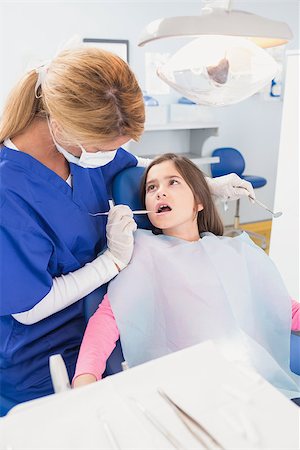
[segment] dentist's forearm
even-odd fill
[[[102,285],[109,281],[119,273],[118,268],[111,258],[104,253],[91,262],[76,271],[54,278],[52,287],[47,295],[42,299],[31,309],[24,312],[13,314],[14,319],[25,325],[32,325],[71,305],[84,297]]]

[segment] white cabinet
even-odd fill
[[[211,136],[216,136],[218,133],[218,123],[213,121],[203,122],[171,122],[161,125],[156,125],[146,124],[144,133],[138,143],[130,142],[126,148],[131,152],[139,156],[148,157],[152,158],[158,155],[169,152],[183,154],[191,159],[197,164],[209,164],[213,162],[218,162],[219,158],[202,158],[201,154],[204,141]]]

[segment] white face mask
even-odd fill
[[[105,165],[112,161],[115,157],[117,150],[111,151],[100,151],[93,153],[86,151],[83,146],[79,145],[79,146],[82,151],[81,157],[77,157],[70,153],[61,146],[56,140],[53,133],[53,132],[50,124],[48,120],[49,129],[54,143],[58,151],[65,157],[67,161],[78,165],[84,168],[97,168]]]
[[[79,161],[75,163],[81,166],[81,167],[88,168],[95,168],[103,166],[107,164],[112,161],[115,157],[117,150],[109,151],[100,151],[92,153],[93,152],[87,152],[84,148],[84,147],[80,145],[82,152],[81,156],[78,158],[74,157]]]

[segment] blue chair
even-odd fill
[[[212,156],[216,156],[220,158],[220,162],[211,164],[211,173],[214,178],[232,173],[236,173],[241,178],[251,183],[254,189],[260,188],[266,185],[267,181],[265,178],[258,176],[250,175],[246,175],[243,173],[245,169],[245,161],[241,153],[236,149],[229,147],[217,148],[212,152]],[[261,241],[261,247],[266,250],[266,240],[265,236],[250,231],[244,230],[240,227],[240,218],[239,214],[240,206],[240,198],[236,202],[236,208],[233,227],[226,231],[226,235],[238,235],[245,231],[246,231],[248,235]]]
[[[112,194],[115,204],[124,204],[129,206],[133,210],[138,210],[143,209],[143,206],[140,191],[141,178],[142,178],[144,172],[144,168],[140,167],[133,167],[124,170],[118,174],[115,178],[113,182],[112,190]],[[152,226],[147,216],[148,215],[136,215],[135,218],[138,228],[147,229],[152,229]]]
[[[126,204],[133,210],[137,210],[142,209],[142,203],[139,190],[142,176],[144,172],[144,168],[138,167],[134,167],[123,170],[114,178],[112,189],[112,196],[115,204]],[[108,359],[103,377],[117,373],[121,371],[124,358],[120,342],[119,339],[114,350]],[[107,285],[103,285],[98,289],[87,296],[84,303],[85,311],[85,316],[87,321],[94,313],[98,307],[99,303],[104,296],[107,290]],[[134,216],[138,226],[138,228],[151,229],[151,223],[146,215]]]
[[[290,365],[291,371],[298,375],[300,375],[300,331],[294,331],[291,333],[290,352]]]

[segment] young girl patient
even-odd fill
[[[73,382],[75,387],[90,383],[100,379],[105,369],[106,361],[120,336],[124,356],[130,367],[207,340],[212,339],[225,357],[249,364],[273,384],[286,392],[293,391],[289,396],[295,396],[297,379],[289,370],[290,337],[292,310],[290,297],[275,266],[266,254],[250,240],[246,233],[234,238],[222,237],[223,226],[216,210],[203,174],[189,159],[173,154],[166,154],[154,160],[145,172],[142,184],[142,193],[154,231],[137,230],[135,234],[135,247],[130,265],[111,282],[107,293],[95,314],[90,318],[83,340]]]

